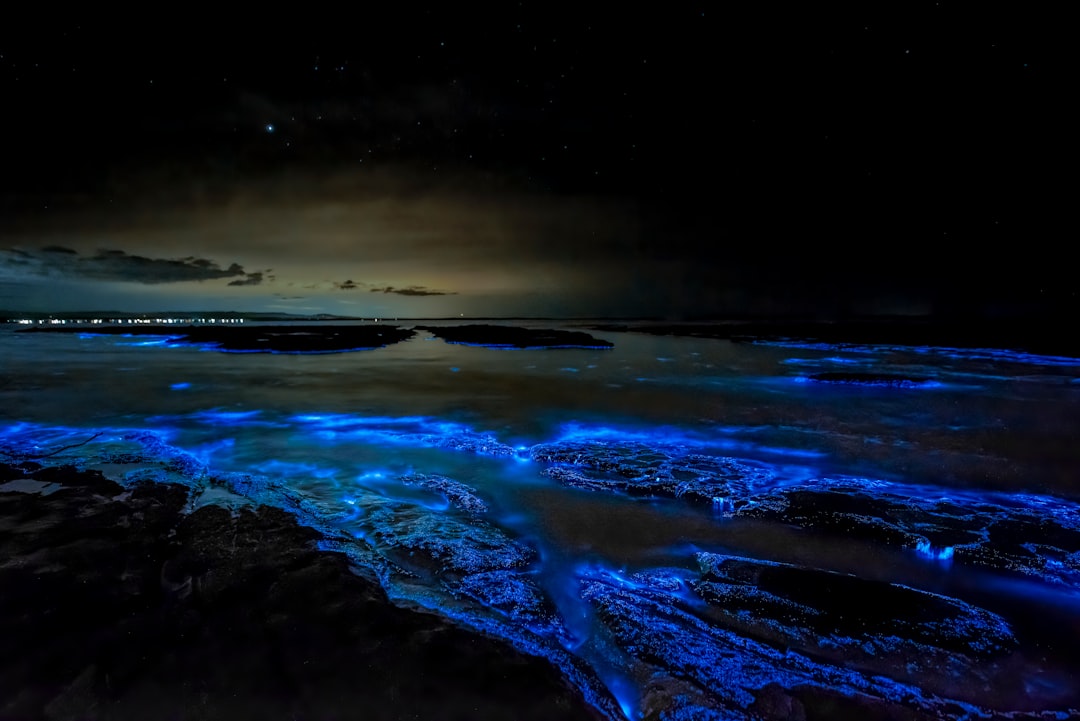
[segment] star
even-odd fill
[[[265,127],[265,131],[268,133],[273,133],[275,130],[275,126],[272,124],[267,124]]]

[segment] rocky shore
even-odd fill
[[[97,473],[24,461],[0,466],[0,719],[115,719],[601,719],[547,661],[517,652],[506,643],[458,628],[439,616],[392,606],[376,581],[359,576],[343,554],[316,549],[319,533],[299,525],[291,514],[264,505],[231,511],[211,504],[191,511],[188,488],[150,481],[123,487]]]

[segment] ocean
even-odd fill
[[[345,552],[359,571],[378,579],[394,603],[435,613],[549,659],[572,680],[578,667],[600,679],[594,694],[609,693],[629,718],[663,710],[655,678],[665,677],[673,709],[744,709],[756,702],[718,687],[804,684],[899,699],[911,688],[976,709],[1069,711],[1080,703],[1071,680],[1080,675],[1080,396],[1080,360],[1000,350],[725,340],[589,330],[611,349],[509,349],[451,344],[420,330],[414,338],[379,349],[329,354],[224,353],[150,337],[18,332],[0,328],[0,448],[42,456],[41,462],[97,468],[124,484],[148,479],[196,487],[198,505],[279,505],[326,534],[326,549]],[[824,570],[826,581],[850,578],[954,600],[1006,623],[1016,644],[985,657],[967,653],[954,668],[901,668],[863,638],[846,650],[840,632],[811,637],[787,612],[759,619],[764,600],[730,613],[732,579],[717,602],[706,567],[717,558],[748,559],[767,568]],[[718,630],[701,631],[718,647],[743,638],[810,659],[797,668],[760,659],[739,662],[767,670],[723,681],[717,661],[677,664],[661,641],[628,641],[630,626],[612,605],[662,599],[669,621],[682,612]],[[1004,540],[988,523],[1039,526],[1043,519],[1055,525],[1046,536]],[[184,463],[124,465],[115,454],[137,452]],[[821,503],[841,496],[861,502],[855,511]],[[786,603],[810,603],[784,584]],[[918,643],[940,649],[949,646],[920,635]],[[809,616],[833,614],[825,600]],[[873,686],[882,674],[898,687]]]

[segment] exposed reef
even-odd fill
[[[642,710],[644,718],[708,718],[705,709],[723,719],[859,718],[868,720],[905,718],[928,719],[960,719],[973,710],[971,706],[941,699],[912,686],[849,670],[742,636],[709,619],[676,593],[628,581],[613,573],[589,573],[581,577],[582,595],[592,605],[616,646],[626,654],[626,671],[642,683]]]
[[[530,457],[535,461],[555,464],[541,473],[566,485],[591,490],[614,491],[640,496],[659,496],[689,499],[729,511],[733,499],[745,497],[755,488],[771,479],[773,474],[767,469],[731,458],[692,453],[677,445],[597,441],[567,441],[539,444],[530,448]]]
[[[455,507],[472,514],[478,514],[487,512],[487,505],[466,485],[440,475],[415,473],[400,477],[400,481],[406,485],[417,486],[440,494]]]
[[[190,490],[177,484],[134,482],[126,488],[94,472],[26,463],[0,466],[0,589],[0,717],[34,719],[131,718],[224,719],[367,718],[601,719],[546,661],[514,650],[507,643],[462,629],[440,616],[409,611],[391,604],[378,584],[357,575],[345,554],[316,550],[320,533],[297,524],[293,515],[264,505],[234,511],[208,505],[185,515]],[[489,597],[498,587],[488,575],[475,582]],[[545,623],[539,610],[531,623]]]
[[[949,683],[938,691],[955,690],[960,681],[985,683],[990,661],[1009,655],[1018,645],[1008,624],[1001,617],[958,600],[896,584],[787,564],[709,553],[697,554],[702,576],[692,587],[710,606],[711,617],[730,629],[771,644],[785,646],[836,663],[925,685],[947,677]]]
[[[492,514],[491,488],[431,472],[348,474],[348,481],[304,485],[327,469],[318,462],[225,473],[197,450],[178,448],[168,434],[142,430],[54,428],[17,424],[4,429],[0,475],[0,560],[0,669],[0,718],[157,717],[195,697],[204,699],[187,718],[347,717],[360,707],[379,717],[717,719],[993,720],[1072,718],[1077,695],[1045,658],[1060,653],[1048,629],[979,596],[957,598],[879,579],[722,552],[670,547],[663,565],[616,570],[608,560],[552,559],[552,547]],[[856,477],[794,479],[790,468],[716,455],[704,439],[671,433],[654,442],[610,429],[571,428],[558,440],[517,452],[522,469],[591,491],[692,500],[713,507],[719,524],[739,515],[822,534],[911,549],[931,561],[970,563],[1079,587],[1080,517],[1076,504],[1048,497],[952,491]],[[364,439],[475,453],[475,443],[436,443],[431,438],[479,437],[464,426],[423,417],[304,415],[287,421],[343,442]],[[241,411],[204,414],[209,423],[289,425],[283,419]],[[517,470],[498,453],[484,462]]]
[[[1027,494],[996,494],[921,488],[872,479],[843,477],[817,479],[749,497],[736,513],[815,529],[815,531],[912,549],[929,558],[970,564],[1033,576],[1042,580],[1080,588],[1080,506],[1067,500]]]
[[[610,349],[614,343],[594,337],[586,332],[554,329],[541,329],[485,324],[456,326],[418,326],[414,329],[429,332],[449,343],[508,349],[547,348],[552,349],[563,348]]]
[[[126,336],[151,336],[162,338],[161,344],[197,346],[223,352],[247,353],[315,354],[344,352],[378,348],[409,339],[414,335],[414,331],[391,325],[378,324],[358,325],[283,325],[279,326],[231,325],[183,325],[133,325],[77,327],[73,326],[30,328],[19,331],[30,333],[52,332]]]

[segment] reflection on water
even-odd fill
[[[749,344],[628,334],[596,334],[615,343],[614,350],[499,350],[446,344],[420,332],[415,339],[375,351],[316,356],[226,355],[189,347],[135,346],[118,337],[14,334],[4,329],[0,413],[9,445],[63,426],[74,439],[100,428],[149,430],[215,474],[244,474],[261,479],[256,500],[291,504],[327,528],[365,542],[360,563],[379,564],[390,594],[508,637],[516,623],[559,650],[544,651],[572,678],[573,658],[585,660],[631,714],[641,707],[640,662],[613,648],[610,583],[647,569],[675,568],[670,603],[704,605],[688,588],[697,576],[696,553],[710,552],[832,570],[963,599],[1004,617],[1063,665],[1043,672],[1046,679],[1070,671],[1071,647],[1080,640],[1078,583],[1053,584],[953,558],[952,547],[878,542],[870,535],[845,535],[752,512],[727,512],[674,497],[640,497],[570,488],[542,474],[544,464],[530,460],[528,449],[539,443],[651,444],[709,456],[731,456],[766,469],[777,489],[828,476],[886,479],[893,489],[928,487],[985,492],[1014,492],[1055,496],[1068,506],[1079,499],[1080,367],[1061,359],[879,347],[844,348]],[[928,377],[935,382],[911,389],[800,383],[809,373],[854,370]],[[431,474],[462,484],[484,502],[485,514],[469,514],[431,485],[400,482],[408,474]],[[1036,707],[1078,701],[1062,689],[1042,690],[1033,674],[1025,692],[1002,689],[1000,701]],[[463,539],[452,549],[418,537],[418,527]],[[415,563],[421,550],[444,566],[429,578]],[[624,591],[643,603],[659,591],[647,584]],[[505,596],[480,598],[478,577]],[[215,503],[239,499],[217,488],[207,493]],[[593,602],[582,600],[582,578],[592,584]]]

